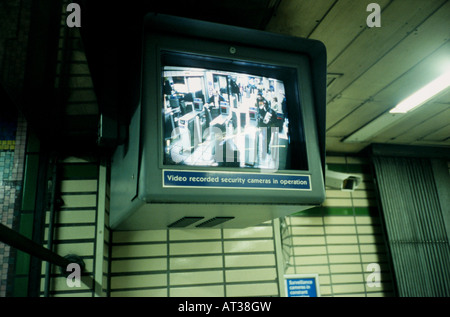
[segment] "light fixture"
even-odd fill
[[[381,115],[341,141],[345,143],[360,142],[368,141],[375,135],[392,125],[397,121],[404,118],[405,114],[410,111],[419,107],[449,87],[450,87],[450,70],[447,70],[446,72],[405,99],[399,103],[391,110]]]
[[[405,113],[410,111],[422,105],[435,96],[450,86],[450,71],[448,71],[437,78],[408,97],[395,106],[389,113]]]

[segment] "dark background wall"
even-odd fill
[[[23,100],[23,95],[25,72],[27,60],[27,51],[31,12],[31,1],[21,0],[2,0],[0,4],[0,217],[1,223],[15,230],[19,230],[21,220],[25,221],[26,217],[21,219],[20,215],[23,187],[22,183],[24,171],[26,136],[26,123],[21,113],[18,109]],[[21,256],[17,257],[17,251],[0,242],[0,297],[11,295],[13,288],[15,269],[17,265],[21,266]],[[22,229],[26,228],[25,224]]]

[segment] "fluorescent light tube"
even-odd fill
[[[389,112],[391,113],[405,113],[410,111],[422,105],[433,97],[441,92],[450,86],[450,71],[448,71],[442,75],[428,84],[411,95],[402,101]]]
[[[450,69],[442,75],[414,93],[410,96],[402,101],[394,108],[378,117],[361,128],[349,136],[343,139],[342,142],[347,143],[369,141],[373,136],[378,134],[391,126],[398,121],[405,118],[404,114],[420,106],[450,86]]]

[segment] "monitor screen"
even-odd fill
[[[298,170],[307,169],[306,148],[304,143],[297,90],[295,70],[287,70],[280,67],[259,64],[241,63],[196,56],[190,56],[169,53],[163,54],[162,73],[163,92],[162,101],[162,109],[164,138],[163,149],[163,163],[167,166],[231,167],[245,169],[284,170]]]
[[[131,110],[126,140],[118,146],[111,160],[111,207],[110,226],[116,230],[140,230],[190,227],[243,228],[307,209],[322,203],[325,197],[324,175],[325,149],[326,51],[322,42],[258,31],[158,14],[146,15],[142,48],[142,66],[136,74],[141,79],[134,91],[140,95],[139,102]]]

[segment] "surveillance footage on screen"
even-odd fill
[[[269,169],[286,168],[286,155],[289,145],[289,121],[286,114],[285,84],[280,80],[247,74],[205,69],[165,66],[163,73],[163,100],[164,132],[165,138],[164,151],[165,165],[216,166]]]

